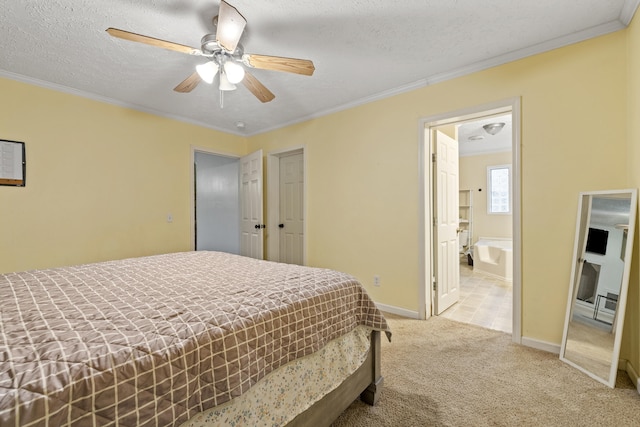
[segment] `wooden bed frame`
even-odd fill
[[[368,355],[364,363],[349,377],[339,386],[298,416],[287,425],[291,427],[306,426],[328,426],[355,400],[360,396],[361,400],[370,405],[375,405],[379,397],[383,381],[381,373],[381,331],[372,331],[370,340],[371,344]]]

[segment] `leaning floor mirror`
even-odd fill
[[[633,242],[637,199],[637,189],[580,193],[570,285],[560,359],[610,387],[615,387],[625,311]]]

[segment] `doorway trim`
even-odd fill
[[[199,152],[217,156],[231,158],[239,160],[242,156],[225,152],[219,151],[209,148],[195,146],[191,145],[190,156],[190,194],[189,198],[190,202],[190,244],[192,252],[196,250],[196,230],[195,193],[195,172],[194,168],[195,162],[195,156],[196,152]]]
[[[267,206],[266,215],[266,224],[265,235],[267,252],[265,259],[272,261],[279,261],[280,250],[279,233],[278,225],[280,220],[280,158],[289,155],[298,154],[302,154],[303,158],[303,208],[304,224],[303,231],[304,235],[303,252],[302,258],[304,265],[307,265],[308,220],[307,173],[307,158],[304,144],[302,145],[268,152],[266,156],[267,163],[266,172],[266,202]]]
[[[513,247],[513,316],[512,339],[514,343],[521,343],[522,337],[522,259],[521,240],[522,236],[521,223],[521,179],[520,150],[521,120],[521,101],[520,96],[503,100],[430,116],[420,119],[418,125],[419,149],[419,261],[419,310],[418,314],[420,319],[427,319],[432,316],[431,307],[433,293],[431,284],[433,279],[432,262],[433,255],[431,247],[433,215],[432,196],[432,151],[431,128],[499,113],[512,112],[512,179],[513,215],[512,219]]]

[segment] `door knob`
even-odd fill
[[[266,225],[264,224],[257,224],[253,227],[256,229],[262,229],[266,228]]]
[[[284,224],[280,223],[282,224],[279,224],[278,227],[282,229],[283,227],[284,229]]]

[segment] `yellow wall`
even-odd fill
[[[265,152],[305,144],[308,162],[308,263],[348,271],[360,278],[376,301],[414,311],[418,311],[419,256],[419,194],[418,123],[421,118],[514,97],[522,97],[522,153],[523,337],[560,344],[569,282],[578,192],[627,187],[626,138],[626,33],[619,32],[609,35],[365,105],[253,137],[249,141],[250,149],[264,148]],[[381,276],[381,287],[372,287],[372,277],[377,274]],[[598,164],[597,172],[589,167]]]
[[[0,244],[0,272],[190,249],[190,144],[242,155],[260,147],[266,152],[305,144],[307,157],[308,231],[308,264],[343,270],[359,277],[377,302],[418,311],[419,277],[419,122],[421,118],[519,96],[522,102],[522,332],[525,337],[560,344],[568,288],[578,192],[639,185],[640,173],[633,169],[640,157],[638,149],[627,143],[627,132],[637,140],[640,130],[635,119],[640,113],[638,105],[627,108],[628,85],[638,94],[639,77],[627,77],[628,56],[638,76],[638,29],[631,35],[623,31],[309,121],[246,139],[0,78],[0,121],[1,137],[27,142],[27,188],[0,187],[0,222],[3,226]],[[638,303],[637,261],[634,268],[636,316]],[[632,344],[625,342],[625,351],[638,353],[638,343]],[[373,275],[380,275],[381,287],[372,287]],[[172,224],[165,222],[169,211],[175,216]]]
[[[214,148],[225,152],[243,154],[246,150],[246,139],[159,117],[5,79],[0,79],[0,91],[3,100],[0,104],[0,138],[26,142],[27,183],[25,188],[0,187],[0,273],[191,249],[190,176],[191,145]],[[173,223],[167,223],[167,213],[173,214]]]
[[[460,189],[472,190],[472,199],[473,204],[472,209],[472,243],[475,243],[479,237],[496,237],[507,238],[512,237],[512,215],[498,214],[487,214],[487,166],[511,165],[512,159],[512,154],[510,151],[497,153],[460,157],[459,164],[459,181]]]
[[[640,79],[640,17],[636,17],[626,32],[628,37],[627,51],[629,60],[628,69],[628,83],[627,92],[628,96],[627,129],[628,154],[627,161],[630,182],[629,187],[636,188],[640,187],[640,137]],[[636,218],[636,228],[627,305],[621,351],[621,358],[629,361],[636,373],[640,373],[640,273],[638,232],[639,222]]]

